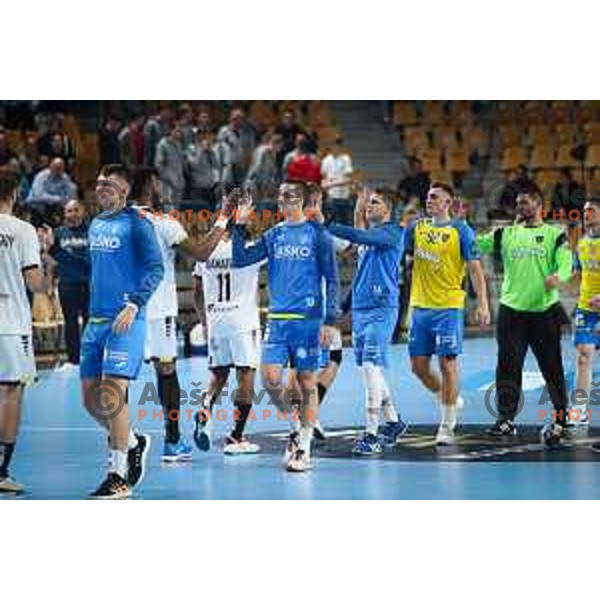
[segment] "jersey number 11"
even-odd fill
[[[231,302],[231,272],[226,273],[220,273],[217,275],[219,284],[219,295],[218,302]]]

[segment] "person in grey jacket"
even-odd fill
[[[224,156],[223,173],[223,183],[238,186],[244,183],[247,171],[256,143],[256,131],[253,125],[246,120],[244,111],[240,108],[231,110],[229,124],[222,127],[218,134],[217,141],[222,147]]]
[[[212,212],[216,210],[216,188],[220,182],[221,162],[218,150],[214,145],[214,134],[209,132],[199,134],[195,143],[189,146],[185,152],[185,160],[186,170],[189,186],[189,199],[200,204]]]
[[[263,208],[268,207],[272,208],[276,203],[276,199],[278,194],[278,187],[281,182],[281,174],[277,162],[277,158],[283,144],[282,136],[278,134],[266,133],[263,137],[262,142],[254,152],[252,162],[246,178],[246,186],[251,187],[253,191],[253,195],[257,200],[257,204],[262,206]]]
[[[166,207],[171,207],[173,204],[180,203],[183,198],[185,187],[185,183],[184,166],[185,162],[182,144],[183,132],[179,123],[176,123],[169,135],[161,140],[156,147],[155,166],[161,183],[162,191],[162,198]]]
[[[170,106],[166,105],[160,109],[159,114],[149,118],[146,123],[144,128],[145,140],[145,162],[147,166],[153,166],[155,160],[157,147],[160,141],[168,135],[173,124],[174,112]]]

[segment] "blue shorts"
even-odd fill
[[[575,328],[574,343],[576,346],[581,344],[600,346],[600,313],[583,310],[578,308],[575,312]]]
[[[388,367],[388,349],[392,339],[398,316],[398,308],[382,308],[370,310],[352,310],[352,337],[356,363],[359,367],[368,362],[376,366]]]
[[[464,330],[464,309],[435,309],[413,308],[409,335],[408,350],[410,356],[430,356],[434,354],[441,356],[455,356],[461,354]]]
[[[138,375],[144,356],[144,345],[146,329],[146,319],[136,319],[127,333],[119,334],[112,332],[112,321],[102,322],[88,322],[83,333],[81,344],[80,373],[81,379],[98,378],[104,375],[128,379],[135,379]]]
[[[267,324],[262,345],[262,365],[280,365],[284,367],[288,365],[298,371],[317,371],[319,367],[319,361],[321,352],[320,341],[320,335],[321,321],[316,319],[288,320],[270,319]]]

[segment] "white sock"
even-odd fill
[[[386,422],[398,422],[398,415],[394,405],[390,390],[386,380],[384,379],[383,383],[384,385],[383,389],[382,408],[384,418]]]
[[[108,471],[116,473],[123,478],[125,478],[127,473],[127,451],[116,450],[112,450],[111,455],[111,464]]]
[[[382,401],[384,393],[385,381],[382,368],[369,363],[364,363],[362,370],[366,393],[366,430],[368,434],[377,435],[379,420],[379,415],[382,405]]]
[[[455,405],[451,405],[441,404],[441,423],[447,425],[450,429],[454,429],[457,419],[457,411]]]
[[[311,444],[313,433],[313,427],[310,425],[302,425],[300,428],[299,448],[305,452],[308,458],[310,456]]]
[[[289,417],[290,433],[295,433],[300,431],[301,427],[300,414],[299,415],[300,407],[297,405],[293,405]]]
[[[128,440],[128,449],[132,449],[137,447],[138,443],[138,441],[132,429],[129,429]]]

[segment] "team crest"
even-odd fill
[[[542,235],[536,236],[536,242],[539,244],[543,243],[544,239],[544,236]]]

